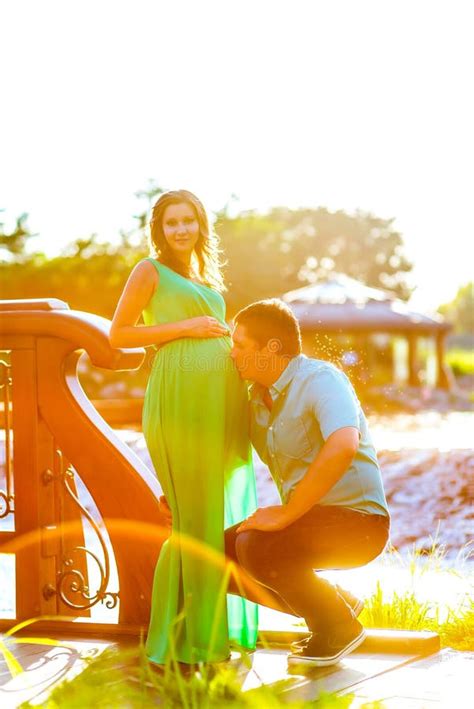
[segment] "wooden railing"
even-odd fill
[[[67,304],[57,299],[0,301],[0,356],[1,364],[0,397],[3,401],[3,422],[5,457],[0,486],[0,553],[14,553],[16,560],[16,618],[0,621],[0,629],[22,620],[40,616],[85,616],[100,601],[111,607],[119,605],[119,629],[142,627],[148,623],[153,572],[164,535],[158,506],[159,488],[155,476],[117,436],[101,417],[83,391],[76,373],[78,359],[85,350],[95,366],[115,370],[137,369],[144,360],[144,349],[112,349],[108,341],[109,321],[96,315],[70,310]],[[82,505],[76,490],[77,476],[82,480],[96,504],[108,533],[118,573],[118,588],[110,588],[110,552],[97,522]],[[85,517],[97,535],[100,554],[86,548],[82,524]],[[87,559],[100,567],[98,588],[90,588],[87,572]]]

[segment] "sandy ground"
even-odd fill
[[[406,557],[415,544],[418,549],[428,549],[436,535],[438,543],[446,545],[447,555],[445,564],[466,569],[467,544],[474,539],[474,414],[467,412],[438,413],[425,412],[387,417],[374,417],[370,419],[370,426],[379,457],[392,519],[391,542]],[[377,579],[383,578],[384,590],[399,590],[403,582],[408,588],[413,581],[408,569],[403,581],[399,567],[394,568],[379,559],[363,568],[344,572],[335,572],[337,581],[362,596],[368,596],[374,590]],[[417,583],[422,595],[440,602],[465,592],[465,584],[448,573],[441,583],[439,575],[432,577],[428,571]],[[14,560],[11,555],[0,555],[0,617],[11,617],[14,601],[13,583],[14,573]],[[279,503],[278,494],[267,468],[255,457],[258,499],[261,506]],[[134,430],[120,430],[116,432],[148,466],[153,470],[142,433]],[[99,605],[93,611],[93,619],[113,622],[117,611],[108,611]],[[263,626],[288,626],[288,617],[279,618],[271,612],[266,621],[265,611],[262,616]],[[86,545],[93,550],[98,545],[94,535],[86,528]],[[113,557],[110,589],[114,590],[118,582]],[[99,515],[92,500],[85,498],[86,504],[94,516]],[[0,530],[8,528],[8,520],[0,520]],[[91,587],[94,587],[94,568],[90,572]],[[467,560],[467,568],[472,572],[473,561]],[[327,573],[329,579],[335,574]],[[0,490],[3,482],[0,478]]]
[[[414,542],[419,549],[430,549],[434,536],[440,544],[446,545],[449,558],[455,556],[474,536],[474,414],[470,412],[452,412],[447,414],[424,412],[416,414],[401,414],[389,417],[371,417],[370,422],[371,432],[377,449],[387,498],[391,514],[391,544],[401,551],[412,549]],[[254,454],[259,506],[279,504],[278,493],[268,469]],[[153,468],[141,432],[121,430],[119,434],[152,470]]]

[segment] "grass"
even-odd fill
[[[456,563],[451,566],[446,565],[446,549],[435,540],[427,554],[415,549],[405,559],[392,548],[386,553],[384,562],[397,568],[405,575],[405,590],[391,592],[383,589],[381,581],[377,581],[375,590],[366,601],[360,620],[366,628],[384,628],[433,631],[439,633],[442,646],[462,651],[474,651],[474,580],[473,573],[467,569],[467,562],[472,558],[472,548],[469,544],[460,552]],[[423,586],[434,584],[439,586],[456,580],[462,591],[457,599],[451,599],[447,602],[434,601],[421,592]]]
[[[474,375],[474,350],[467,350],[456,348],[454,349],[450,349],[446,354],[446,361],[451,368],[455,376]]]
[[[366,601],[364,609],[359,619],[365,628],[386,628],[410,630],[422,630],[431,629],[431,623],[428,619],[430,614],[430,606],[428,602],[419,601],[412,590],[401,594],[395,593],[388,599],[384,593],[378,580],[375,593]]]
[[[447,620],[439,626],[439,632],[444,645],[462,651],[474,651],[474,599],[471,598],[467,607],[462,609],[460,613],[453,613],[449,615]]]
[[[319,709],[350,709],[354,699],[353,695],[340,696],[324,692],[315,701],[285,701],[278,693],[288,685],[289,680],[284,680],[271,686],[262,686],[242,693],[236,668],[227,666],[222,667],[200,664],[193,674],[184,675],[170,662],[160,674],[154,670],[145,655],[143,643],[140,647],[127,650],[107,649],[99,657],[87,661],[87,667],[73,680],[64,682],[56,687],[43,704],[22,703],[19,709],[33,709],[33,705],[45,709],[83,709],[90,706],[99,709],[143,709],[156,706],[168,709],[221,709],[225,707],[231,709],[300,709],[312,707]],[[368,709],[384,709],[381,703],[371,703],[359,705]],[[240,659],[250,667],[252,660],[243,652]]]
[[[437,632],[440,636],[441,646],[461,651],[474,651],[474,602],[472,598],[459,603],[457,607],[449,607],[445,609],[446,613],[444,619],[438,605],[419,599],[414,591],[410,591],[400,594],[395,593],[390,597],[385,596],[378,581],[376,591],[366,602],[365,607],[359,619],[366,628],[386,628]]]

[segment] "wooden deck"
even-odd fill
[[[69,639],[58,640],[56,645],[41,645],[25,642],[20,639],[13,642],[8,642],[8,647],[24,671],[13,677],[4,659],[0,659],[0,708],[7,709],[13,708],[26,701],[40,703],[46,699],[52,689],[64,680],[71,679],[80,673],[85,666],[87,658],[97,656],[107,647],[115,643],[108,641]]]
[[[459,653],[449,650],[425,655],[436,646],[436,642],[426,634],[391,634],[384,631],[383,635],[372,634],[360,649],[333,667],[298,670],[289,669],[287,663],[288,645],[259,646],[250,656],[250,667],[235,653],[228,664],[234,666],[242,689],[246,691],[264,684],[270,686],[286,680],[281,692],[284,698],[290,700],[315,700],[321,692],[353,693],[356,697],[354,708],[375,699],[383,700],[387,709],[417,709],[446,706],[461,708],[467,705],[468,680],[474,668],[474,653]],[[3,639],[24,671],[13,677],[4,658],[0,662],[0,706],[4,709],[12,709],[27,700],[39,705],[59,683],[73,678],[83,670],[89,658],[97,656],[108,647],[137,648],[136,640],[122,636],[103,639],[72,637],[59,639],[52,645],[31,644],[27,638]],[[133,666],[126,663],[119,670],[122,683],[137,682]],[[382,652],[382,637],[388,638],[387,651]],[[407,637],[413,641],[412,647],[417,651],[410,651]]]

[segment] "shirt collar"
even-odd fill
[[[292,358],[280,376],[269,389],[271,397],[274,400],[289,386],[301,365],[306,358],[304,355],[300,354]]]
[[[275,401],[290,384],[306,357],[305,355],[301,354],[292,358],[280,376],[268,390],[273,401]],[[261,399],[265,387],[255,381],[250,388],[250,394],[252,399]]]

